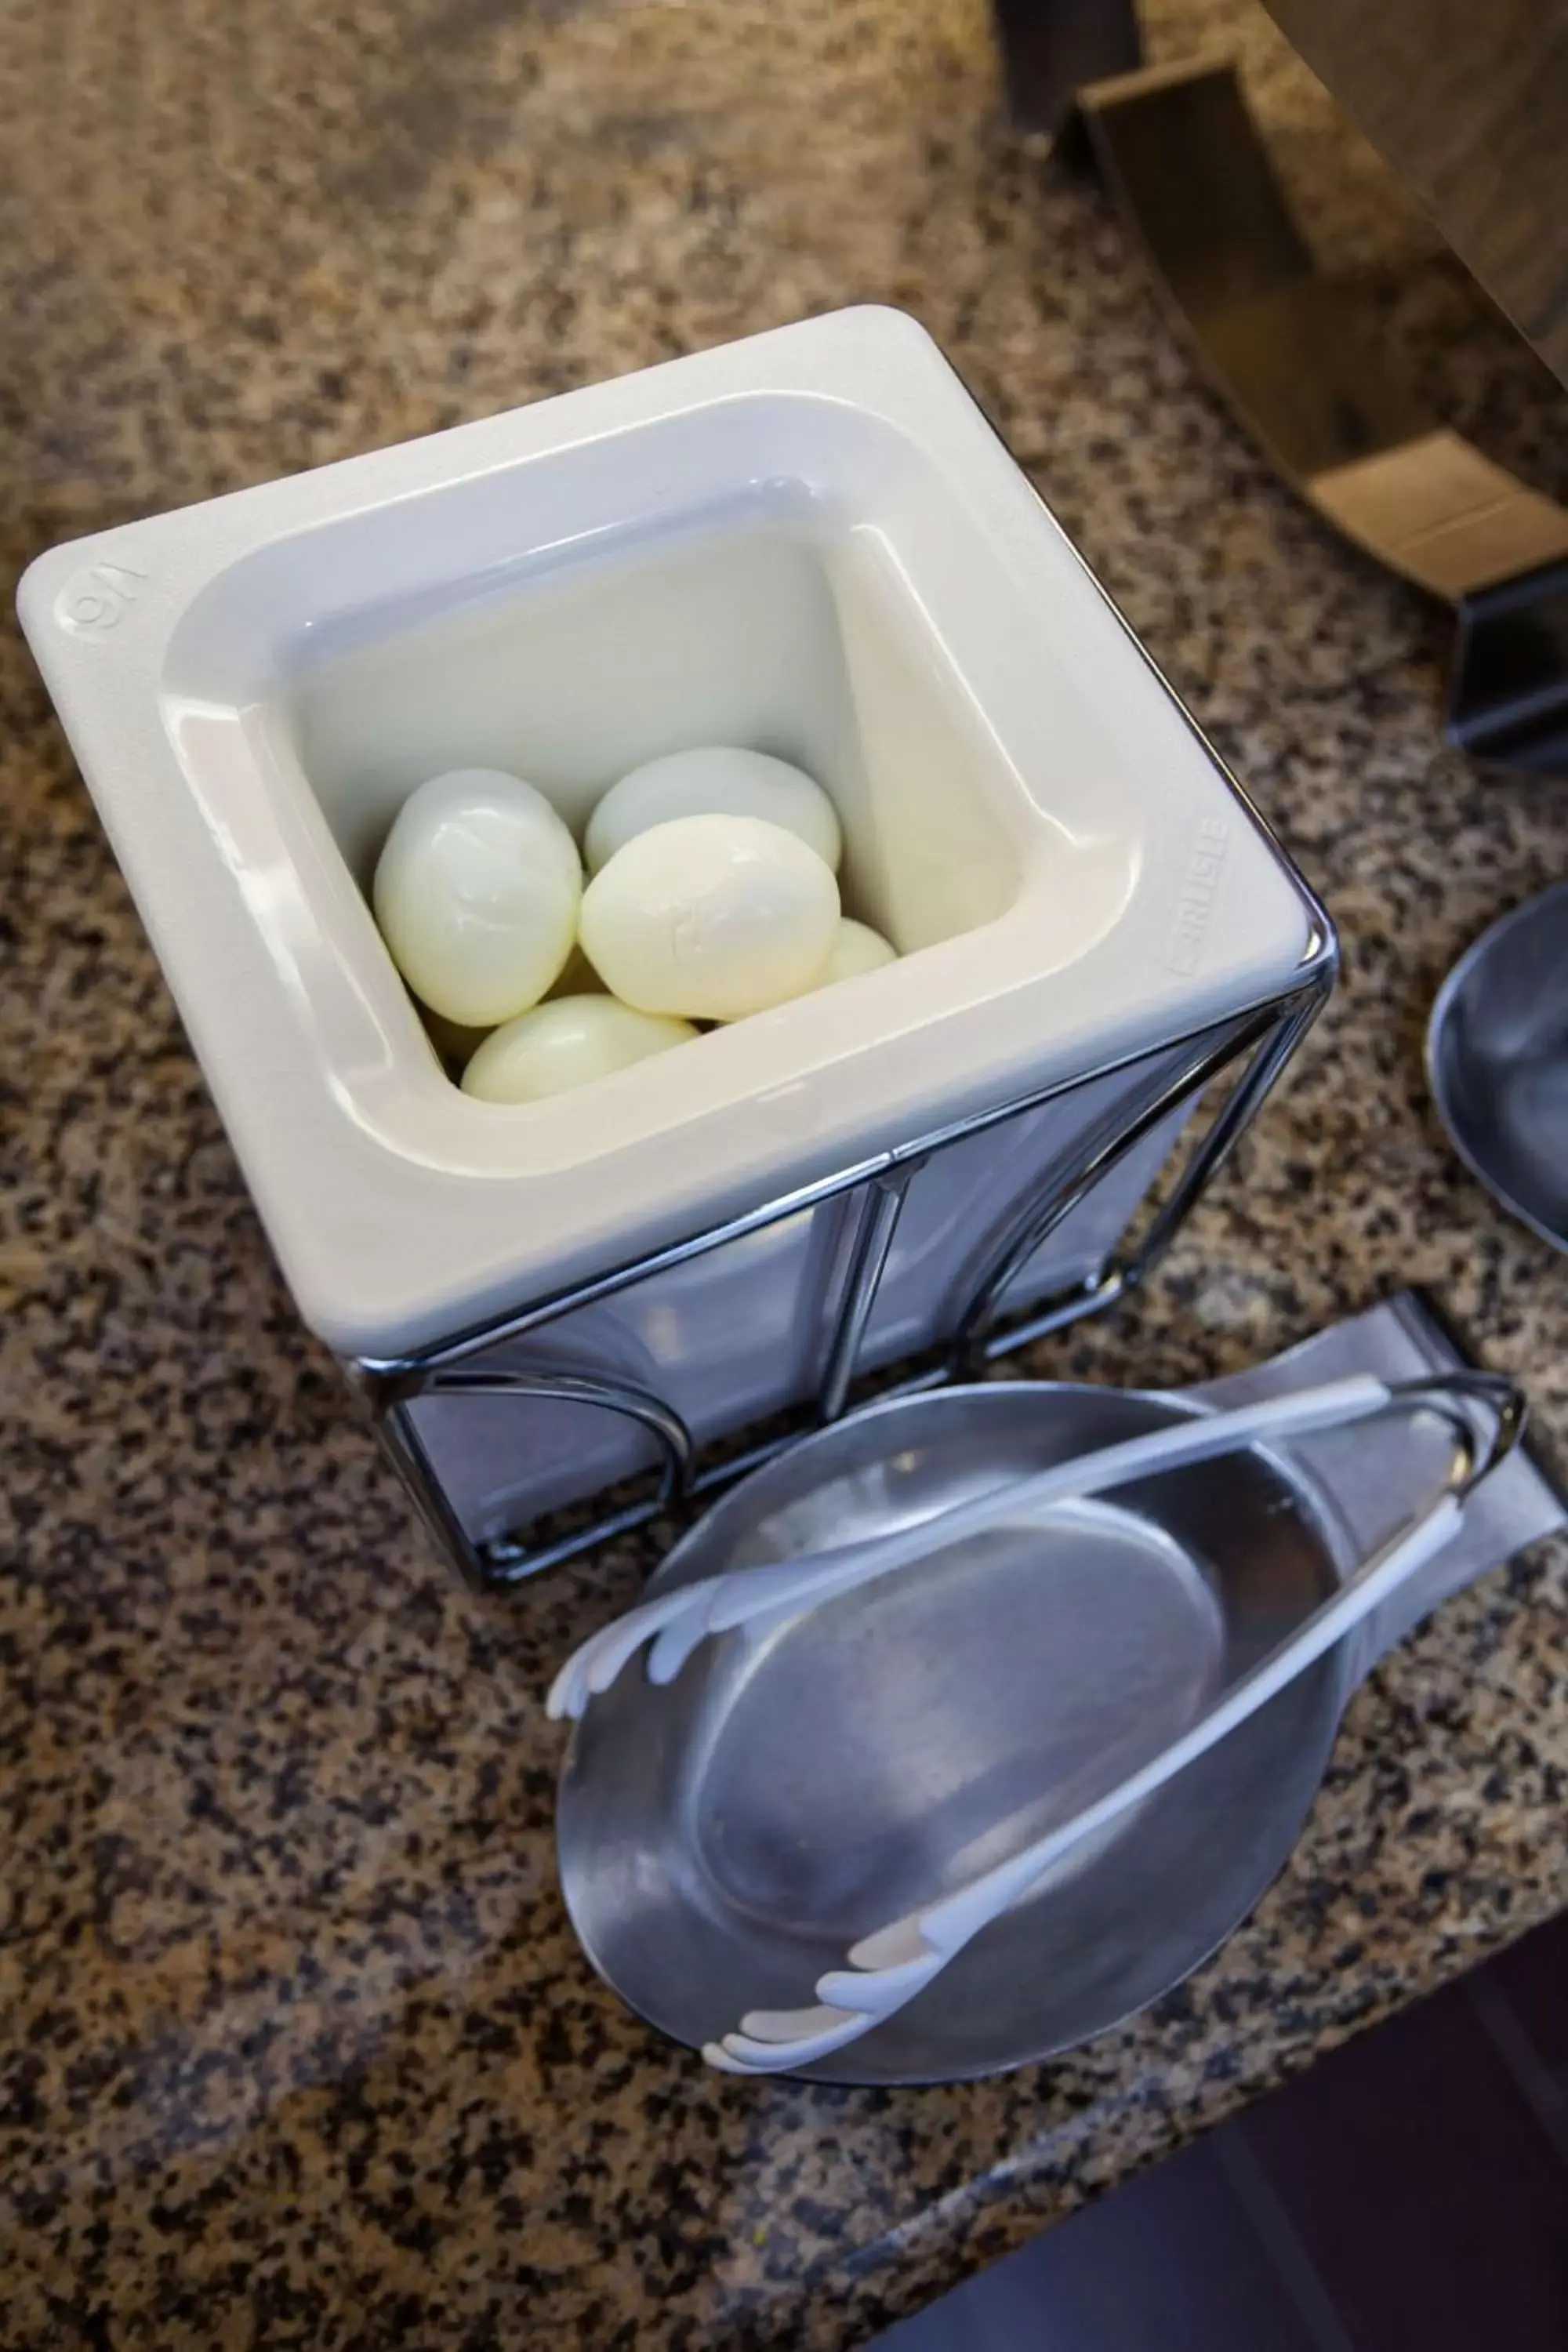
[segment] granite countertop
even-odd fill
[[[550,1816],[558,1745],[538,1697],[559,1650],[630,1597],[645,1560],[630,1545],[496,1603],[467,1597],[432,1557],[328,1360],[297,1327],[134,915],[24,651],[0,646],[6,1214],[0,1361],[9,1456],[0,1640],[9,1858],[3,1969],[7,2347],[373,2347],[849,2345],[1541,1918],[1568,1896],[1568,1559],[1559,1545],[1452,1602],[1358,1695],[1300,1851],[1250,1922],[1184,1991],[1065,2061],[980,2086],[889,2095],[724,2082],[639,2027],[590,1976],[553,1886]],[[1332,539],[1281,491],[1196,384],[1108,212],[1000,122],[983,0],[398,0],[334,12],[308,0],[5,1],[0,79],[5,554],[456,421],[847,300],[900,302],[928,322],[1337,913],[1348,976],[1297,1071],[1141,1303],[1036,1352],[1036,1370],[1148,1382],[1233,1370],[1409,1280],[1427,1283],[1491,1360],[1525,1378],[1548,1435],[1568,1441],[1568,1265],[1497,1212],[1442,1145],[1420,1076],[1421,1024],[1441,972],[1481,924],[1568,866],[1562,787],[1477,773],[1442,746],[1435,716],[1443,620]],[[1567,491],[1562,400],[1246,0],[1150,7],[1161,53],[1239,43],[1268,131],[1329,265],[1358,274],[1436,408],[1542,488]]]

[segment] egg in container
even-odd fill
[[[512,1579],[732,1470],[751,1425],[792,1406],[834,1416],[863,1379],[920,1354],[929,1380],[1111,1301],[1150,1264],[1282,1066],[1332,982],[1332,930],[924,332],[897,312],[845,311],[50,551],[23,583],[23,621],[152,935],[301,1313],[359,1379],[439,1541],[476,1580]],[[827,791],[842,835],[842,910],[899,951],[847,975],[540,1100],[485,1101],[452,1083],[375,928],[368,893],[401,808],[427,779],[468,768],[524,778],[580,844],[607,786],[700,745],[734,746],[804,770]],[[1205,1088],[1225,1100],[1193,1148],[1182,1129]]]

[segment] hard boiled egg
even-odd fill
[[[555,998],[500,1026],[477,1050],[462,1076],[463,1091],[484,1101],[504,1104],[523,1104],[580,1087],[697,1036],[689,1022],[640,1013],[605,994]]]
[[[372,892],[376,919],[396,966],[413,992],[431,1010],[464,1026],[485,1027],[505,1021],[536,1003],[561,971],[573,947],[582,885],[580,858],[572,835],[546,798],[521,779],[500,771],[468,769],[443,773],[418,787],[400,809],[377,865]]]
[[[800,994],[810,995],[840,982],[877,969],[898,959],[898,952],[881,934],[851,918],[841,918],[828,959]]]
[[[838,888],[827,864],[792,832],[752,816],[692,815],[653,826],[622,846],[589,884],[582,903],[580,937],[590,961],[614,995],[645,1012],[728,1022],[779,1003],[808,988],[834,948],[839,919]]]
[[[826,964],[813,984],[814,991],[869,971],[899,959],[897,951],[887,939],[868,926],[850,918],[841,918]]]
[[[626,773],[600,801],[589,823],[584,843],[589,873],[596,873],[632,838],[656,825],[683,817],[713,814],[743,815],[763,820],[795,834],[837,872],[843,847],[837,816],[826,793],[805,771],[773,756],[738,747],[715,746],[683,751],[656,759]]]

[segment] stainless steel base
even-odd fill
[[[1331,1591],[1341,1565],[1330,1505],[1252,1450],[1061,1514],[1011,1524],[803,1616],[755,1644],[739,1633],[707,1644],[668,1690],[630,1672],[590,1707],[573,1741],[557,1811],[561,1880],[575,1928],[594,1961],[632,2006],[677,2039],[701,2046],[753,2009],[795,2007],[868,1927],[947,1893],[1037,1839],[1156,1754]],[[1182,1978],[1231,1929],[1289,1848],[1322,1772],[1342,1707],[1340,1669],[1331,1657],[977,1940],[922,1996],[862,2042],[805,2071],[822,2080],[902,2083],[983,2074],[1081,2041]],[[652,1589],[904,1524],[997,1484],[1184,1417],[1181,1402],[1100,1390],[1022,1384],[957,1390],[876,1408],[798,1447],[731,1495],[670,1556]]]
[[[574,1926],[595,1967],[631,2006],[676,2039],[700,2047],[753,2008],[796,2007],[868,1927],[937,1896],[1033,1840],[1152,1756],[1310,1610],[1348,1568],[1431,1492],[1451,1457],[1452,1432],[1420,1415],[1366,1433],[1327,1433],[1277,1456],[1258,1450],[1131,1487],[1075,1517],[1013,1524],[752,1640],[738,1633],[705,1644],[668,1689],[630,1671],[593,1705],[572,1738],[557,1820],[561,1879]],[[1398,1617],[1352,1639],[972,1945],[920,1998],[862,2041],[804,2071],[816,2080],[897,2084],[984,2074],[1049,2054],[1101,2031],[1184,1978],[1244,1916],[1288,1856],[1321,1779],[1347,1696],[1379,1646],[1464,1577],[1563,1521],[1561,1497],[1529,1455],[1515,1456],[1477,1494],[1457,1542],[1431,1564]],[[1001,1480],[1180,1417],[1194,1400],[1025,1383],[944,1391],[871,1408],[795,1448],[729,1494],[670,1555],[651,1590],[907,1522]],[[1459,1360],[1430,1317],[1406,1298],[1194,1398],[1235,1402],[1364,1368],[1394,1376],[1451,1369]]]

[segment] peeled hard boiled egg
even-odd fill
[[[469,1095],[491,1103],[516,1104],[530,1102],[579,1087],[697,1036],[688,1022],[641,1013],[605,994],[554,998],[499,1027],[478,1049],[465,1070],[461,1087]]]
[[[875,970],[898,959],[898,953],[889,941],[868,925],[849,918],[841,918],[827,962],[813,984],[814,991]]]
[[[849,918],[841,918],[828,959],[800,994],[812,995],[837,982],[875,970],[900,958],[890,942],[868,926]]]
[[[829,797],[806,772],[783,760],[740,747],[715,746],[679,751],[653,760],[626,773],[600,801],[588,824],[584,843],[587,869],[595,875],[634,837],[658,824],[693,815],[725,814],[755,817],[794,833],[836,872],[843,847],[837,817]]]
[[[416,788],[400,810],[378,861],[372,890],[375,918],[395,964],[413,992],[433,1011],[464,1026],[487,1027],[509,1019],[539,1002],[564,964],[573,946],[582,886],[581,861],[570,832],[543,794],[516,777],[500,771],[467,769],[442,773]]]
[[[657,824],[626,843],[591,881],[583,899],[579,936],[588,958],[614,995],[643,1011],[726,1022],[777,1004],[808,989],[834,948],[839,919],[837,886],[826,862],[789,830],[754,817],[708,814]]]

